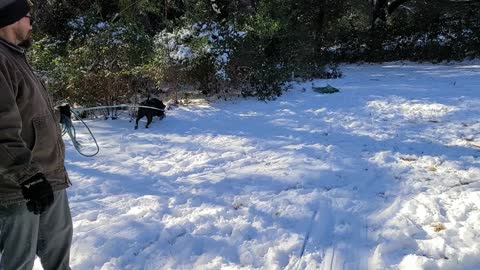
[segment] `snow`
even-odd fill
[[[97,22],[96,28],[101,30],[102,29],[106,28],[107,26],[108,25],[104,22],[99,22],[98,24]]]
[[[246,37],[247,33],[235,30],[232,25],[222,26],[215,22],[201,23],[198,22],[184,28],[180,29],[173,33],[169,32],[165,30],[159,33],[155,37],[155,44],[158,48],[162,48],[168,51],[170,59],[179,64],[185,64],[198,58],[204,56],[214,59],[215,67],[216,71],[215,74],[218,79],[226,81],[230,79],[225,69],[226,65],[230,60],[230,54],[234,51],[236,42]],[[192,43],[192,39],[197,41]],[[229,40],[232,42],[227,42]]]
[[[276,101],[266,103],[248,99],[211,103],[199,102],[168,111],[165,120],[155,120],[149,129],[144,128],[144,121],[136,131],[126,118],[113,121],[87,120],[101,147],[100,154],[91,159],[78,155],[68,138],[66,165],[74,185],[68,190],[74,225],[71,266],[77,270],[161,269],[478,269],[480,264],[480,65],[476,61],[451,64],[390,63],[382,65],[341,65],[345,78],[292,83],[290,90]],[[340,89],[339,93],[324,95],[313,92],[312,88],[328,84]],[[41,269],[38,259],[35,269]]]
[[[78,17],[72,20],[67,23],[70,28],[76,29],[84,27],[85,23],[85,17]]]
[[[170,52],[170,56],[171,58],[180,62],[187,59],[192,59],[194,56],[194,54],[190,48],[184,45],[179,45],[177,51]]]

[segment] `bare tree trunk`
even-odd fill
[[[377,25],[385,23],[386,21],[387,16],[387,12],[388,0],[370,0],[371,10],[371,29],[374,30],[377,26]]]
[[[316,52],[320,52],[323,44],[321,44],[321,39],[323,35],[324,27],[328,18],[327,17],[327,12],[326,14],[327,6],[327,1],[325,0],[319,0],[318,3],[322,8],[320,10],[315,19],[314,36],[314,41],[315,43],[313,49]]]
[[[403,4],[409,1],[410,0],[390,0],[392,1],[384,0],[369,0],[369,1],[371,8],[371,25],[372,29],[376,27],[379,24],[385,23],[387,19],[387,17],[391,15]]]

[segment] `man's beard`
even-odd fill
[[[19,46],[25,49],[29,49],[32,45],[33,42],[31,36],[30,36],[25,39],[25,40],[18,44],[18,46]]]
[[[26,33],[18,32],[17,35],[17,39],[19,40],[23,40],[17,45],[25,49],[29,49],[32,45],[32,32],[31,30]]]

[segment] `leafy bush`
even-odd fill
[[[218,94],[224,84],[232,79],[227,71],[227,67],[238,43],[245,37],[245,33],[235,30],[232,26],[227,24],[223,25],[213,22],[189,25],[169,31],[164,30],[155,36],[155,47],[156,57],[155,64],[165,75],[163,80],[168,81],[174,81],[175,85],[181,82],[188,84],[195,85],[203,94],[208,95]]]
[[[152,49],[152,42],[139,25],[103,22],[93,17],[79,17],[69,23],[71,34],[69,40],[64,44],[57,46],[57,42],[46,39],[39,41],[30,53],[30,57],[37,69],[41,70],[45,76],[50,90],[54,95],[56,99],[64,99],[70,102],[88,106],[99,105],[112,105],[117,103],[128,102],[128,99],[136,89],[131,89],[131,80],[139,70],[150,57]]]
[[[344,0],[267,0],[263,1],[241,0],[158,1],[146,0],[80,1],[38,0],[37,41],[29,54],[31,61],[49,86],[56,99],[64,99],[80,105],[107,105],[124,102],[143,94],[156,93],[169,88],[176,99],[179,91],[186,95],[193,93],[221,96],[235,95],[255,96],[263,100],[270,100],[282,94],[284,82],[293,78],[333,78],[341,76],[336,63],[365,61],[369,62],[403,60],[426,61],[456,60],[480,56],[480,22],[477,17],[480,6],[476,1],[404,1],[398,9],[379,24],[372,24],[372,1]]]

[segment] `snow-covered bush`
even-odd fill
[[[182,78],[184,82],[198,85],[198,88],[205,94],[214,94],[219,91],[220,84],[223,84],[231,79],[226,67],[229,65],[231,54],[237,49],[237,44],[245,38],[246,33],[235,29],[232,25],[227,24],[221,25],[215,22],[190,24],[170,31],[165,30],[159,33],[155,36],[154,41],[157,59],[156,63],[161,68],[167,71],[165,74],[171,74],[170,78],[165,78],[172,81],[173,77],[178,79]]]

